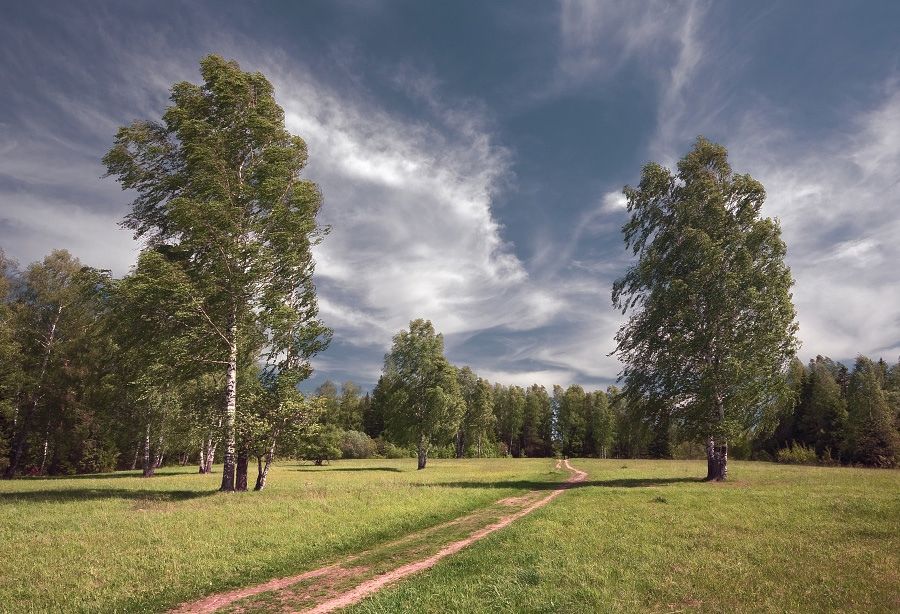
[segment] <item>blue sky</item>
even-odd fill
[[[118,224],[130,202],[99,164],[118,126],[139,118],[160,118],[173,82],[198,79],[198,59],[214,51],[270,77],[290,129],[306,139],[311,153],[307,176],[319,182],[326,198],[321,220],[334,228],[317,252],[317,279],[323,318],[336,331],[332,347],[316,360],[316,379],[352,380],[371,386],[393,335],[415,317],[430,318],[444,334],[449,358],[501,383],[604,386],[614,381],[620,365],[609,355],[621,316],[610,306],[610,285],[629,263],[619,230],[625,219],[621,187],[637,181],[642,163],[652,160],[673,165],[700,133],[727,146],[735,170],[751,173],[768,188],[764,214],[780,217],[793,271],[803,359],[820,353],[845,361],[860,353],[896,360],[900,346],[900,2],[868,2],[330,2],[13,3],[5,6],[0,34],[0,247],[25,265],[55,248],[67,248],[87,264],[125,274],[140,248]]]

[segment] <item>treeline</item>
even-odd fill
[[[5,476],[85,473],[141,468],[147,477],[165,463],[197,463],[200,472],[209,473],[213,462],[222,460],[225,413],[223,409],[224,375],[216,362],[179,360],[172,339],[157,333],[157,323],[136,300],[141,271],[118,280],[106,272],[86,267],[65,251],[54,251],[42,261],[21,270],[0,251],[0,471]],[[258,354],[258,342],[248,338],[239,361],[238,394],[241,418],[237,440],[239,460],[258,459],[258,481],[264,481],[278,442],[298,448],[297,439],[311,431],[320,408],[290,385],[266,374],[252,357]],[[199,354],[202,347],[186,348]]]
[[[164,464],[196,464],[203,473],[222,460],[223,419],[222,398],[223,378],[215,366],[179,363],[167,369],[149,363],[136,346],[146,344],[140,317],[127,316],[127,283],[84,265],[65,251],[57,251],[22,270],[0,253],[0,471],[5,475],[55,475],[141,468],[147,476]],[[431,457],[536,457],[557,455],[627,458],[702,457],[703,451],[657,413],[627,403],[616,387],[592,391],[576,386],[507,386],[485,380],[468,367],[453,369],[465,405],[449,443],[431,448]],[[820,355],[806,365],[795,359],[785,375],[794,394],[791,401],[773,408],[757,429],[731,444],[732,457],[765,460],[895,466],[900,447],[900,365],[859,357],[853,369]],[[239,374],[239,404],[242,420],[238,435],[239,457],[257,460],[258,479],[263,479],[276,454],[320,462],[338,458],[415,456],[415,448],[392,439],[385,421],[389,396],[382,377],[371,392],[348,380],[339,386],[327,380],[307,399],[295,391],[267,390],[263,374],[252,360],[244,359]]]
[[[607,458],[703,458],[705,449],[675,428],[662,412],[645,412],[644,408],[628,404],[618,388],[611,385],[607,390],[587,391],[577,384],[564,388],[555,384],[550,391],[538,384],[527,387],[497,385],[478,376],[467,366],[455,370],[466,406],[451,444],[432,448],[431,456],[447,458],[494,456],[535,457],[562,455]],[[794,394],[788,402],[771,408],[755,429],[732,442],[731,453],[734,458],[798,463],[851,464],[880,467],[895,467],[900,449],[900,362],[890,367],[883,359],[876,362],[861,355],[852,371],[842,364],[819,355],[806,366],[796,359],[785,376]],[[339,387],[328,379],[314,393],[324,409],[321,415],[327,428],[323,435],[331,438],[330,458],[397,457],[415,456],[415,450],[392,442],[384,421],[387,399],[382,377],[372,392],[362,393],[360,386],[349,380]]]
[[[432,457],[450,458],[510,456],[515,457],[549,457],[558,455],[606,458],[671,457],[674,435],[668,427],[645,422],[638,408],[628,406],[616,386],[611,386],[605,390],[587,391],[580,385],[554,386],[548,391],[544,385],[506,386],[483,379],[466,366],[455,370],[465,407],[449,444],[431,448]],[[322,433],[331,439],[334,457],[341,457],[340,448],[345,448],[344,458],[359,458],[360,450],[369,450],[371,455],[394,456],[415,456],[415,450],[393,441],[385,423],[389,399],[384,379],[380,378],[373,391],[363,394],[359,385],[350,380],[338,385],[327,379],[314,393],[324,410],[321,415],[327,430]],[[361,440],[363,434],[370,443],[351,445]]]
[[[858,357],[852,371],[842,364],[818,355],[805,366],[798,360],[793,361],[786,376],[793,393],[792,401],[777,409],[774,416],[774,429],[752,440],[753,458],[789,462],[811,462],[857,464],[880,467],[894,467],[897,463],[900,449],[900,361],[892,366],[882,359],[875,361],[863,356]]]

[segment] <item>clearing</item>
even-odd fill
[[[219,476],[198,476],[193,468],[162,470],[163,476],[145,481],[127,472],[101,476],[0,482],[0,611],[165,612],[181,603],[315,570],[329,582],[297,583],[287,591],[261,592],[228,606],[234,610],[269,612],[319,603],[411,562],[423,560],[549,495],[569,473],[549,459],[434,460],[425,471],[416,472],[414,459],[337,462],[321,469],[286,462],[273,469],[271,491],[225,495],[215,492]],[[789,466],[742,462],[731,463],[732,482],[710,485],[696,480],[706,472],[704,461],[572,460],[590,476],[563,496],[421,571],[349,607],[348,612],[474,612],[717,611],[897,611],[900,603],[900,471]],[[336,563],[364,572],[334,573]]]

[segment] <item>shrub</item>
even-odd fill
[[[337,458],[341,455],[340,443],[341,439],[341,431],[334,427],[318,425],[301,437],[297,446],[297,456],[302,459],[312,461],[317,465],[321,465],[328,461]]]
[[[376,446],[376,451],[378,455],[388,459],[398,459],[415,457],[416,455],[414,450],[398,446],[382,438],[379,438],[375,440]]]
[[[347,459],[362,459],[375,457],[376,451],[376,442],[366,434],[358,431],[349,430],[343,433],[341,437],[339,446],[341,451],[342,458]]]
[[[781,463],[798,464],[815,464],[817,461],[817,455],[813,448],[801,444],[793,443],[789,447],[778,450],[777,455],[777,462]]]

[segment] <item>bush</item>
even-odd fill
[[[778,450],[777,455],[777,462],[781,463],[798,464],[814,464],[818,461],[815,449],[801,444],[793,443],[789,447]]]
[[[751,460],[757,461],[768,462],[773,462],[774,460],[771,454],[765,450],[760,449],[753,452],[751,456]]]
[[[343,433],[339,444],[342,458],[347,459],[363,459],[375,457],[376,452],[376,442],[366,434],[358,431],[349,430]]]
[[[299,459],[313,461],[317,466],[340,456],[342,452],[340,446],[342,432],[335,427],[318,425],[302,436],[298,442],[296,453]]]
[[[415,457],[416,455],[414,450],[398,446],[382,438],[378,438],[375,442],[376,446],[376,453],[383,458],[392,459],[398,459]]]

